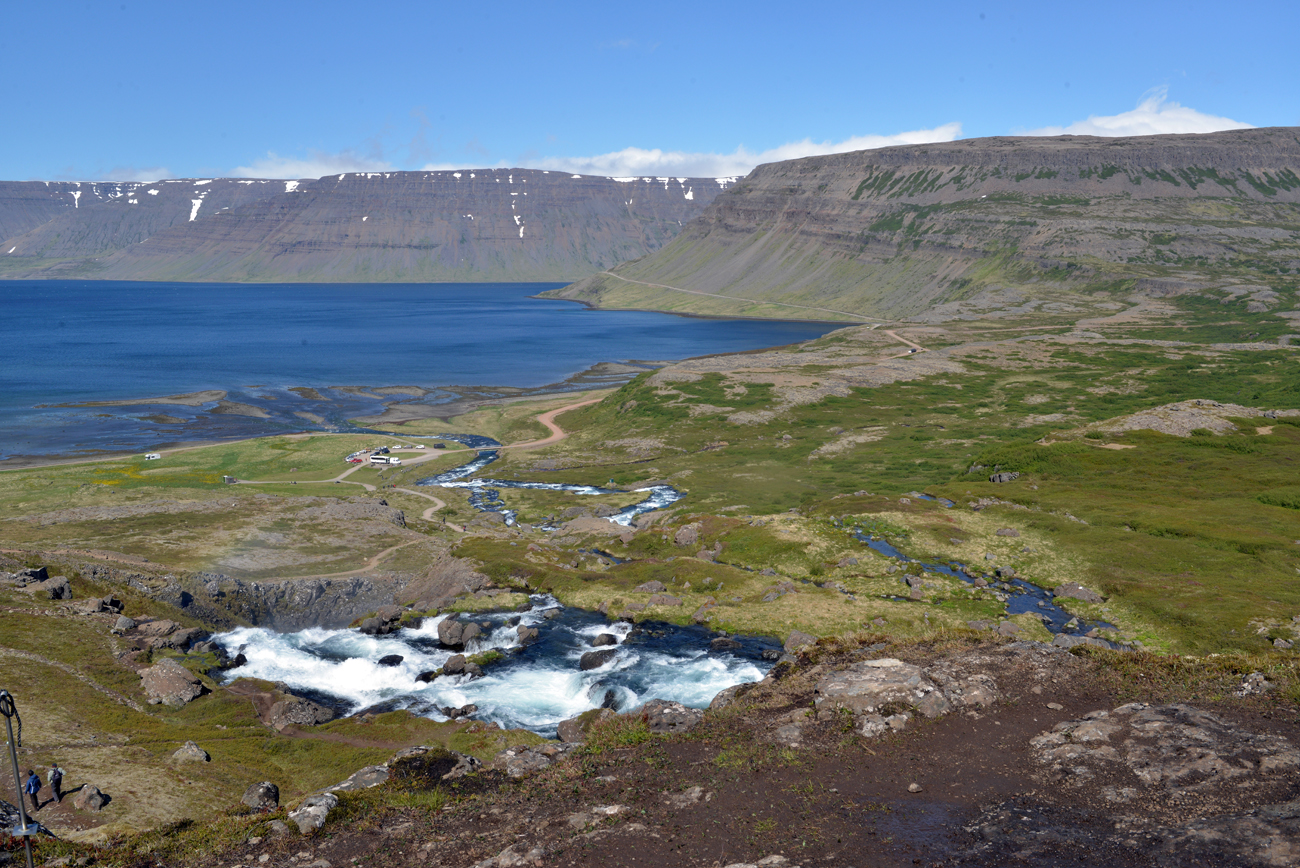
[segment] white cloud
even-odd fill
[[[381,172],[398,170],[390,163],[380,159],[365,157],[349,150],[333,154],[319,151],[310,151],[307,157],[285,157],[272,152],[248,166],[240,166],[232,169],[229,177],[287,179],[313,179],[333,174],[357,172]]]
[[[953,122],[931,129],[905,132],[888,136],[871,135],[854,137],[838,142],[816,142],[806,139],[760,152],[751,152],[742,145],[730,153],[712,153],[669,151],[631,147],[616,152],[582,157],[539,157],[527,159],[515,166],[562,171],[567,173],[619,177],[643,176],[698,177],[743,176],[759,164],[805,157],[900,145],[952,141],[961,135],[961,124]],[[464,167],[430,163],[423,168],[428,171],[442,171]]]
[[[1049,127],[1021,132],[1022,135],[1086,135],[1108,137],[1185,133],[1205,133],[1235,129],[1249,129],[1251,125],[1223,117],[1212,116],[1167,100],[1167,88],[1159,87],[1147,92],[1134,110],[1111,116],[1092,116],[1064,127]]]
[[[146,182],[174,178],[175,176],[171,171],[163,167],[144,168],[124,167],[115,167],[101,175],[101,180],[124,182]]]

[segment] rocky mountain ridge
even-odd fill
[[[812,318],[913,318],[941,304],[979,303],[981,295],[1011,289],[1042,299],[1059,290],[1100,289],[1124,280],[1152,279],[1169,282],[1173,292],[1228,276],[1253,280],[1300,272],[1300,128],[1270,128],[1205,134],[1102,139],[1082,136],[984,138],[805,158],[760,166],[724,195],[665,249],[552,294],[603,306]]]
[[[149,183],[0,182],[0,278],[295,282],[302,281],[409,282],[413,281],[570,280],[648,253],[666,244],[735,178],[603,178],[537,170],[491,169],[450,172],[345,173],[314,180],[176,179]]]

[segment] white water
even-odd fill
[[[658,625],[629,640],[630,623],[608,623],[593,613],[563,609],[553,621],[543,617],[547,609],[561,609],[553,599],[539,596],[530,612],[474,615],[472,620],[492,626],[470,645],[465,654],[497,649],[507,654],[506,660],[487,666],[484,677],[444,676],[425,684],[416,680],[419,674],[440,668],[454,652],[437,644],[437,625],[445,616],[429,617],[421,627],[383,636],[367,636],[356,630],[309,629],[295,633],[281,633],[261,628],[241,628],[213,637],[232,655],[243,652],[248,663],[227,672],[226,679],[248,677],[276,681],[353,713],[383,703],[385,708],[402,708],[438,720],[446,719],[439,709],[474,704],[480,708],[474,717],[553,736],[558,722],[599,706],[612,689],[620,709],[629,710],[653,698],[671,699],[693,707],[704,707],[723,688],[761,679],[769,665],[759,662],[757,644],[745,653],[709,652],[707,631]],[[580,672],[579,659],[601,632],[619,637],[614,658],[599,669]],[[539,641],[526,647],[519,647],[513,619],[542,631]],[[397,666],[379,666],[378,659],[395,653],[404,658]]]

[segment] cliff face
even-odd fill
[[[194,180],[125,185],[91,207],[71,207],[66,200],[53,218],[2,243],[0,276],[114,279],[244,281],[410,281],[566,280],[589,274],[661,248],[735,179],[649,178],[612,179],[533,170],[468,170],[461,172],[352,173],[304,181]]]
[[[1300,128],[1276,128],[1208,134],[1108,139],[1084,137],[978,139],[815,157],[761,166],[726,193],[664,250],[554,293],[598,305],[827,318],[832,310],[868,317],[905,317],[997,287],[1075,287],[1140,277],[1202,279],[1230,271],[1256,277],[1300,268]],[[774,308],[772,302],[805,307]]]

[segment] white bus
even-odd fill
[[[372,465],[401,465],[401,460],[399,457],[379,454],[373,454],[369,457]]]

